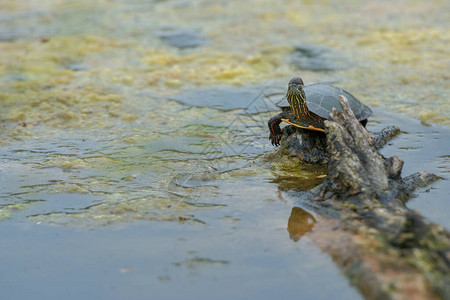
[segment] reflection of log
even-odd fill
[[[367,299],[450,299],[450,233],[440,226],[427,221],[417,213],[406,208],[404,204],[416,187],[424,186],[436,180],[436,176],[423,171],[402,179],[401,172],[403,161],[395,156],[387,159],[378,153],[375,143],[367,132],[354,117],[345,98],[341,97],[341,101],[344,111],[334,110],[331,115],[333,122],[325,121],[329,158],[327,179],[317,190],[316,196],[312,199],[313,206],[323,218],[319,220],[310,236],[323,250],[330,254],[342,271]]]

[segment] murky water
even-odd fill
[[[308,189],[324,180],[325,166],[305,165],[294,159],[267,155],[275,150],[268,141],[267,119],[275,113],[274,103],[280,98],[290,77],[299,74],[308,82],[335,82],[376,108],[367,128],[374,131],[389,125],[397,125],[405,132],[382,150],[385,155],[398,155],[405,160],[404,176],[424,168],[445,178],[422,192],[407,205],[449,229],[447,190],[450,152],[448,62],[449,31],[445,28],[447,1],[419,1],[348,3],[281,1],[226,2],[194,1],[84,1],[0,2],[0,212],[1,260],[5,270],[0,276],[3,296],[12,299],[44,298],[157,299],[208,299],[213,292],[218,298],[264,298],[303,296],[308,299],[357,299],[361,298],[326,255],[307,239],[317,217],[303,209],[295,193]]]

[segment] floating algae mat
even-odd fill
[[[266,122],[277,110],[274,104],[281,98],[291,77],[300,74],[306,83],[329,82],[341,86],[375,109],[367,128],[374,131],[388,125],[397,125],[405,132],[383,150],[386,156],[396,154],[405,160],[404,176],[423,168],[445,178],[414,199],[409,205],[449,229],[445,191],[449,170],[449,140],[448,63],[449,33],[446,27],[446,1],[409,1],[397,4],[377,1],[336,3],[303,1],[212,3],[208,1],[49,1],[0,3],[0,211],[1,261],[6,271],[0,275],[5,299],[47,298],[52,299],[106,298],[111,299],[173,298],[208,299],[213,291],[222,298],[264,298],[301,296],[317,299],[358,299],[362,298],[327,257],[307,237],[318,218],[305,210],[297,196],[325,180],[326,167],[307,165],[288,157],[273,157]]]

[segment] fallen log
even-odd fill
[[[404,178],[400,175],[404,163],[397,155],[386,159],[377,150],[378,145],[367,131],[354,116],[345,98],[341,96],[340,101],[344,111],[333,110],[330,121],[325,121],[326,142],[328,155],[327,180],[313,191],[314,196],[304,203],[320,217],[309,236],[322,250],[331,255],[336,264],[366,299],[450,299],[450,233],[441,226],[426,220],[416,212],[408,209],[405,204],[416,188],[426,186],[439,178],[435,175],[422,171]]]

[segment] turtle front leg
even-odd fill
[[[270,119],[269,118],[268,125],[270,133],[270,134],[269,138],[273,146],[279,146],[282,134],[281,128],[280,128],[279,124],[281,123],[281,119],[284,117],[284,113],[279,113],[281,114],[276,115]]]

